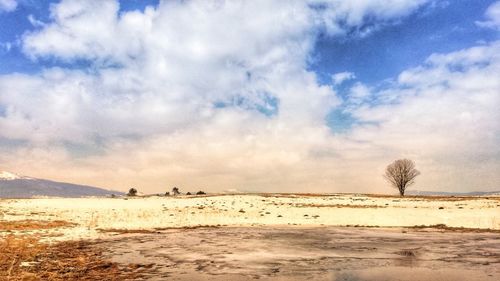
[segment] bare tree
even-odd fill
[[[414,183],[414,179],[421,173],[415,169],[415,165],[413,161],[408,159],[400,159],[395,161],[391,164],[387,166],[386,171],[384,177],[390,182],[392,186],[398,189],[401,196],[404,196],[405,191],[407,187]]]

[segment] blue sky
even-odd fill
[[[421,8],[400,23],[383,27],[378,31],[361,38],[355,34],[341,39],[326,36],[320,38],[316,46],[315,61],[310,67],[313,71],[317,72],[321,82],[327,84],[331,83],[331,74],[348,71],[355,73],[357,80],[374,87],[383,87],[386,80],[392,79],[405,69],[419,65],[430,55],[434,53],[445,53],[463,49],[475,45],[481,41],[493,41],[499,39],[499,34],[496,30],[479,28],[474,22],[482,19],[484,12],[494,1],[480,1],[459,0],[455,1],[447,1],[434,5],[430,4]],[[341,110],[336,110],[329,115],[328,122],[333,129],[342,132],[349,129],[357,121]],[[338,88],[341,95],[345,96],[355,80],[351,80]]]
[[[349,36],[321,36],[317,42],[312,61],[309,66],[311,70],[317,73],[321,83],[330,84],[332,74],[345,71],[354,72],[358,80],[368,84],[376,85],[385,79],[390,79],[399,74],[402,70],[421,64],[431,53],[444,53],[462,49],[475,45],[478,41],[490,41],[499,39],[499,34],[495,30],[480,28],[474,22],[482,19],[487,7],[492,4],[495,0],[457,0],[455,1],[439,1],[425,5],[397,24],[388,24],[379,30],[361,38],[355,33]],[[0,58],[1,62],[0,73],[23,72],[30,73],[38,71],[42,68],[62,64],[53,60],[32,61],[24,55],[16,43],[24,33],[36,29],[28,19],[30,15],[41,21],[49,21],[49,6],[60,1],[27,1],[19,2],[17,9],[13,12],[7,13],[3,12],[0,17],[0,42],[14,45],[10,51],[2,50]],[[121,0],[120,5],[120,11],[142,10],[147,6],[158,6],[158,0]],[[69,66],[86,68],[86,64],[80,65]]]
[[[444,189],[439,180],[462,191],[472,187],[494,189],[498,179],[448,181],[456,174],[464,175],[465,163],[484,158],[481,168],[468,169],[481,176],[498,171],[500,154],[495,146],[498,136],[497,114],[498,89],[495,80],[500,20],[500,2],[480,0],[441,1],[437,0],[359,1],[188,1],[69,1],[0,0],[0,127],[0,150],[15,152],[0,159],[0,165],[22,173],[26,170],[42,176],[116,187],[139,180],[153,190],[160,180],[175,184],[197,184],[210,177],[217,186],[257,189],[272,186],[279,190],[311,184],[321,190],[341,190],[347,186],[362,191],[370,188],[353,173],[361,166],[374,168],[366,178],[375,177],[385,162],[397,157],[413,157],[428,166],[422,185],[428,189]],[[139,167],[118,164],[124,151],[138,151],[133,157]],[[67,164],[76,172],[62,176],[56,170]],[[297,172],[302,171],[286,180],[276,171]],[[385,184],[378,178],[372,189],[382,188]],[[48,171],[40,170],[41,163],[55,167]],[[451,124],[460,124],[455,129],[441,133]],[[477,140],[465,136],[474,130]],[[271,162],[272,169],[250,167],[264,167]],[[444,174],[439,167],[450,166]],[[114,168],[117,164],[122,168],[119,174]],[[205,149],[193,149],[201,144]]]
[[[317,73],[319,82],[328,85],[332,84],[331,75],[340,72],[353,72],[357,78],[336,87],[341,96],[345,96],[354,82],[360,82],[375,87],[383,86],[384,82],[395,77],[403,70],[419,65],[432,53],[444,53],[463,49],[474,45],[478,42],[498,40],[499,34],[495,30],[478,27],[475,22],[482,19],[485,11],[494,1],[478,0],[479,1],[460,0],[456,1],[437,1],[424,5],[397,23],[387,23],[364,37],[354,31],[347,36],[319,36],[308,69]],[[68,68],[90,69],[92,64],[85,60],[65,62],[52,58],[39,58],[35,61],[27,57],[21,50],[18,42],[25,33],[37,29],[29,20],[30,16],[44,22],[49,21],[49,9],[51,4],[59,1],[21,1],[14,12],[2,14],[0,18],[0,42],[11,45],[10,50],[3,49],[0,53],[0,74],[16,72],[27,73],[35,73],[49,67],[60,66]],[[348,131],[357,120],[342,109],[335,109],[326,118],[333,131],[340,132]],[[136,10],[143,11],[146,6],[158,6],[158,1],[154,0],[143,1],[129,0],[120,2],[120,13]],[[370,27],[375,24],[368,24],[362,28]]]
[[[355,35],[340,39],[328,37],[322,37],[317,44],[317,62],[310,67],[320,74],[321,81],[329,84],[331,73],[348,71],[356,73],[357,78],[367,84],[377,84],[386,79],[393,78],[405,69],[419,65],[432,53],[445,53],[462,49],[475,45],[480,41],[490,41],[499,39],[499,34],[495,30],[480,28],[474,22],[482,19],[485,11],[494,1],[482,1],[459,0],[455,1],[448,1],[438,4],[424,6],[397,24],[385,26],[380,30],[362,38]]]

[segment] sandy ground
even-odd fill
[[[260,195],[241,194],[197,197],[99,198],[69,199],[18,199],[0,200],[0,243],[11,250],[11,256],[0,256],[10,264],[8,273],[0,272],[0,279],[18,272],[18,279],[9,277],[9,280],[22,280],[22,274],[33,274],[35,280],[45,280],[37,276],[36,268],[22,268],[23,264],[37,264],[41,268],[59,271],[52,280],[80,280],[86,269],[81,257],[92,257],[93,263],[100,266],[94,276],[103,276],[120,268],[129,268],[132,263],[135,280],[330,280],[338,281],[419,280],[500,280],[500,197],[445,198],[373,196],[341,194],[327,196],[266,194]],[[83,241],[86,250],[61,256],[50,254],[60,260],[56,265],[47,263],[35,253],[24,257],[16,256],[16,251],[7,241],[13,237],[35,238],[44,243],[66,248],[74,241]],[[57,269],[58,264],[75,264],[79,265],[69,275],[64,267]],[[117,280],[111,273],[109,278],[98,278],[104,280]],[[21,248],[29,253],[33,246]],[[66,276],[79,276],[72,279]]]

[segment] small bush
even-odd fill
[[[133,188],[130,188],[127,194],[127,196],[136,196],[137,194],[137,189]]]
[[[175,197],[175,195],[179,195],[180,193],[179,188],[175,187],[172,189],[172,193]]]

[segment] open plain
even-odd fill
[[[203,196],[96,198],[69,199],[55,198],[0,200],[0,233],[3,247],[0,280],[90,280],[98,278],[105,280],[332,280],[498,280],[500,274],[500,197],[403,197],[345,194],[318,195],[312,194],[237,194]],[[95,266],[89,269],[85,264],[75,265],[70,262],[90,259]],[[44,247],[43,253],[53,253],[50,257],[28,252],[38,247]],[[57,260],[59,264],[47,264],[48,260]],[[60,256],[61,251],[69,254]]]

